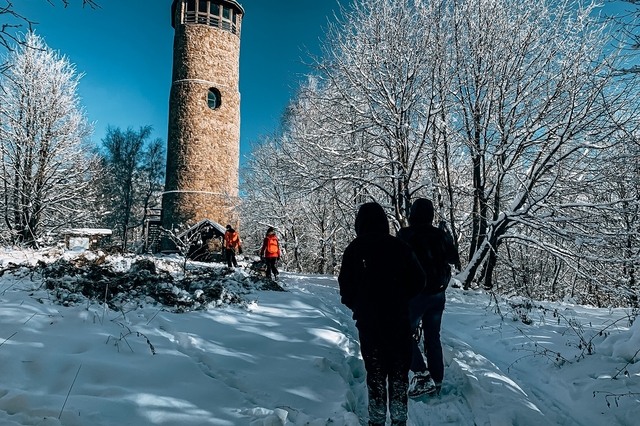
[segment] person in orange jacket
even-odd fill
[[[228,267],[239,267],[236,259],[236,252],[241,255],[242,251],[241,242],[239,235],[230,225],[226,225],[226,230],[224,236],[223,247],[225,251],[225,255]]]
[[[281,252],[278,239],[274,227],[269,227],[266,234],[261,248],[259,252],[260,257],[263,258],[267,266],[266,276],[270,280],[273,273],[273,278],[277,280],[279,272],[276,267],[276,262],[281,256]]]

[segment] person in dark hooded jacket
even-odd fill
[[[369,425],[385,425],[388,404],[393,425],[405,425],[407,418],[407,400],[408,376],[411,357],[412,332],[409,315],[409,301],[423,289],[425,284],[425,274],[410,247],[389,233],[389,223],[383,208],[378,203],[366,203],[361,206],[357,214],[355,223],[356,237],[345,249],[338,279],[342,303],[352,310],[359,336],[361,351],[366,369],[369,400]]]
[[[439,394],[444,376],[444,364],[440,333],[443,313],[445,306],[445,291],[451,278],[451,263],[459,269],[460,259],[452,239],[444,230],[433,226],[434,210],[432,201],[421,197],[412,204],[409,217],[410,227],[400,229],[397,236],[413,249],[426,275],[427,281],[424,290],[410,302],[410,311],[412,327],[416,329],[421,320],[427,364],[425,364],[418,342],[413,338],[413,352],[411,370],[414,373],[409,390],[409,396],[418,396],[424,394]]]

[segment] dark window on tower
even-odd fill
[[[210,109],[216,109],[220,107],[221,105],[221,95],[218,89],[214,88],[210,88],[207,95],[207,103]]]
[[[222,15],[222,19],[221,28],[225,30],[235,32],[235,25],[232,25],[231,18],[233,13],[231,8],[224,6],[223,5]]]
[[[194,0],[188,0],[186,3],[186,10],[182,19],[182,23],[191,23],[196,22],[196,1]]]
[[[208,1],[206,0],[199,0],[198,4],[197,23],[203,24],[207,24],[208,22]]]

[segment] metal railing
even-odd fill
[[[194,11],[187,11],[184,16],[183,23],[188,24],[202,24],[228,31],[234,34],[239,35],[238,28],[236,24],[230,21],[223,19],[219,16],[202,13],[198,13]]]

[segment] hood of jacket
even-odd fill
[[[420,198],[415,200],[410,209],[409,221],[411,225],[431,225],[433,221],[434,217],[434,210],[433,203],[429,200],[424,198]]]
[[[356,235],[359,236],[367,234],[389,234],[389,223],[386,214],[383,209],[378,203],[370,202],[371,203],[366,203],[361,206],[356,216],[355,227]]]

